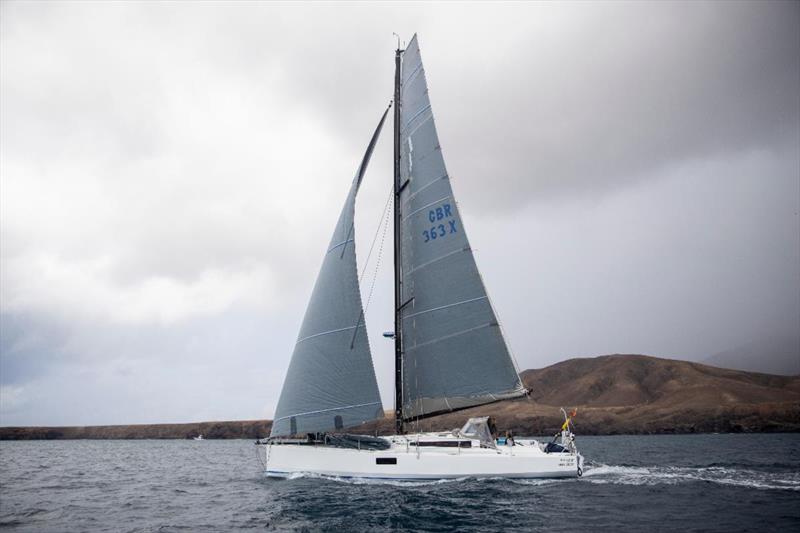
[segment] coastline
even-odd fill
[[[739,406],[731,412],[698,413],[694,416],[639,424],[634,423],[635,413],[623,408],[614,409],[580,408],[575,424],[578,436],[650,435],[734,433],[800,433],[800,401],[784,405],[764,406]],[[175,424],[145,424],[127,425],[0,427],[0,441],[15,440],[96,440],[191,439],[201,433],[206,440],[221,439],[255,439],[267,437],[271,428],[271,420],[245,420],[241,421],[215,421]],[[512,431],[518,435],[550,435],[556,433],[562,421],[557,407],[534,404],[525,406],[527,413],[494,413],[499,428]],[[469,416],[492,416],[491,409],[477,409],[445,415],[420,423],[420,431],[446,431],[460,427]],[[390,418],[347,429],[353,433],[388,435],[393,433],[395,423]]]
[[[784,376],[720,368],[686,361],[631,354],[615,354],[589,358],[574,358],[540,369],[522,371],[521,376],[531,396],[519,400],[496,403],[441,415],[407,425],[407,431],[447,431],[460,428],[469,417],[493,416],[500,431],[511,430],[517,435],[553,435],[564,421],[559,407],[579,409],[573,424],[578,435],[615,435],[721,433],[783,433],[800,432],[800,376]],[[191,439],[201,434],[207,439],[256,439],[268,436],[273,422],[265,420],[212,421],[188,423],[79,426],[0,426],[0,440],[113,439]],[[345,429],[352,433],[387,435],[394,434],[393,411],[388,411],[385,418]]]

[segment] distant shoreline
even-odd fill
[[[492,404],[422,420],[408,431],[445,431],[461,427],[467,418],[475,416],[494,416],[500,431],[511,430],[517,435],[554,435],[564,421],[559,406],[579,408],[574,422],[577,435],[626,435],[748,433],[800,433],[800,376],[783,376],[719,368],[697,363],[639,355],[615,355],[567,360],[542,369],[528,370],[521,373],[524,384],[531,392],[529,398]],[[117,439],[190,439],[202,434],[205,439],[252,439],[268,437],[272,424],[271,420],[246,420],[242,421],[215,421],[191,423],[47,427],[0,427],[0,440]],[[393,419],[387,418],[348,429],[353,433],[388,435],[394,432]]]
[[[204,440],[236,439],[251,440],[268,437],[271,426],[271,420],[250,420],[248,421],[222,421],[176,424],[147,424],[131,425],[28,427],[0,427],[0,441],[27,440],[191,440],[202,433]],[[699,430],[694,426],[685,424],[659,430],[645,429],[637,430],[600,432],[588,427],[582,432],[578,421],[577,436],[666,435],[692,435],[762,433],[800,433],[800,424],[766,424],[747,427],[733,424],[727,431],[711,430]],[[388,420],[348,429],[353,433],[387,435],[392,433],[394,423]],[[535,436],[545,436],[554,434],[558,429],[557,418],[548,431],[525,431],[518,427],[515,431],[518,435]],[[438,430],[453,429],[445,424],[429,424],[421,430]]]
[[[245,421],[217,421],[193,423],[169,424],[106,425],[94,426],[70,426],[0,427],[0,440],[114,440],[169,439],[173,440],[192,439],[202,434],[204,439],[254,439],[268,436],[271,426],[271,420],[247,420]]]
[[[137,432],[134,426],[97,426],[105,428],[111,427],[116,428],[127,436],[110,436],[105,429],[95,432],[92,426],[84,427],[0,427],[0,441],[16,441],[83,440],[192,440],[194,437],[161,432],[161,436],[155,436],[148,430]],[[800,428],[795,427],[786,429],[771,427],[763,430],[751,430],[745,429],[721,432],[717,431],[682,431],[607,433],[578,433],[577,436],[638,436],[689,435],[738,434],[771,434],[780,433],[785,434],[800,433]],[[203,440],[246,440],[251,441],[268,436],[268,432],[261,434],[242,434],[236,430],[240,423],[236,422],[225,423],[215,422],[216,427],[223,429],[223,434],[209,435],[203,434]],[[525,434],[525,436],[542,437],[548,434],[532,435]],[[194,427],[197,424],[180,424]],[[351,432],[358,433],[358,428],[354,428]],[[169,423],[162,426],[174,426]]]

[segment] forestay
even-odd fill
[[[401,315],[403,356],[402,369],[403,393],[403,419],[408,420],[520,396],[525,392],[511,358],[476,265],[453,194],[441,151],[428,95],[427,85],[417,40],[415,35],[404,52],[402,62],[400,139],[401,143],[402,273]]]
[[[278,436],[325,431],[344,428],[384,416],[366,332],[360,293],[354,242],[354,215],[356,195],[386,116],[385,112],[372,138],[354,179],[323,261],[298,337],[276,410],[271,435]]]

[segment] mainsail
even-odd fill
[[[400,151],[401,265],[400,315],[402,347],[402,419],[410,420],[524,395],[525,391],[511,358],[473,257],[446,170],[435,126],[416,34],[403,53],[400,92]]]
[[[276,410],[271,435],[276,436],[318,432],[349,427],[384,416],[366,331],[360,292],[354,242],[354,219],[356,195],[387,114],[387,109],[374,133],[354,179],[323,261],[298,337]]]

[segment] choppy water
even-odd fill
[[[583,479],[514,481],[496,479],[414,483],[341,481],[308,476],[287,480],[273,480],[262,477],[252,442],[245,441],[56,441],[0,442],[0,528],[23,531],[220,531],[250,528],[292,531],[374,531],[403,529],[433,531],[625,530],[630,531],[800,531],[800,434],[776,435],[735,435],[579,437],[578,444],[588,463]]]

